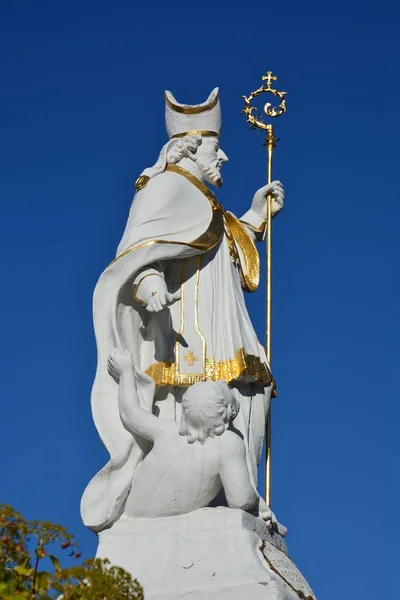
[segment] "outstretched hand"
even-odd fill
[[[153,293],[147,303],[146,308],[147,312],[160,312],[166,307],[171,305],[181,298],[181,293],[180,288],[178,291],[173,294],[166,291],[158,291]]]
[[[279,523],[276,517],[267,504],[264,499],[260,497],[259,502],[259,517],[265,521],[269,528],[274,529],[283,537],[287,534],[287,528]]]
[[[271,195],[272,199],[271,213],[273,217],[281,211],[284,205],[284,197],[285,197],[283,185],[280,181],[273,181],[273,182],[262,187],[254,195],[252,203],[252,209],[261,217],[265,220],[267,216],[267,208],[268,196]]]
[[[123,372],[128,372],[133,370],[133,363],[131,355],[128,350],[121,351],[115,348],[111,351],[108,362],[108,369],[111,375],[117,378],[119,378]]]

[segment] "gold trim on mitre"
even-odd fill
[[[181,138],[182,138],[188,135],[196,135],[204,137],[215,137],[219,139],[220,138],[220,134],[214,131],[200,130],[189,130],[191,131],[187,131],[173,135],[172,135],[170,139]]]
[[[194,114],[199,114],[206,111],[210,110],[215,107],[218,102],[219,98],[219,91],[216,87],[211,93],[209,97],[206,102],[198,105],[184,105],[177,102],[173,96],[172,93],[167,90],[164,93],[164,97],[167,105],[173,110],[178,113],[191,115]]]

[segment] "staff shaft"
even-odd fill
[[[268,195],[266,226],[267,230],[266,249],[266,357],[271,367],[271,323],[272,301],[272,200],[272,195]],[[265,492],[266,502],[270,507],[271,501],[271,406],[271,401],[266,421],[266,451],[265,474]],[[268,125],[265,143],[267,150],[267,183],[272,183],[272,162],[273,152],[275,145],[274,131],[272,125]]]
[[[251,92],[249,96],[243,96],[245,103],[245,107],[242,111],[246,116],[252,128],[260,129],[266,132],[265,146],[267,147],[267,180],[268,184],[272,182],[272,160],[274,147],[277,140],[274,136],[273,126],[264,122],[263,117],[252,104],[252,100],[264,93],[272,94],[275,99],[280,99],[280,105],[274,106],[268,101],[264,107],[264,112],[267,117],[272,118],[278,117],[286,112],[286,91],[281,91],[271,87],[278,78],[269,70],[266,75],[262,77],[264,83],[257,89]],[[273,198],[270,194],[267,199],[266,224],[267,233],[266,250],[266,342],[265,349],[268,362],[271,367],[271,319],[272,297],[272,208]],[[266,449],[265,472],[265,496],[267,504],[271,505],[271,401],[266,419]],[[271,398],[275,395],[274,383],[272,383]]]

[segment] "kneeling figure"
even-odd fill
[[[109,370],[114,377],[119,379],[119,409],[124,428],[153,442],[153,447],[136,470],[125,508],[125,516],[152,518],[183,514],[207,507],[223,487],[229,507],[259,513],[265,521],[277,523],[271,511],[256,491],[250,481],[246,460],[245,446],[240,436],[229,427],[238,413],[239,407],[232,392],[224,381],[196,383],[188,388],[182,399],[182,422],[160,419],[140,406],[136,388],[132,357],[128,351],[121,352],[114,348],[109,359]]]

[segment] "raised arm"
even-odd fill
[[[164,433],[166,428],[172,424],[165,420],[162,421],[151,413],[141,407],[137,392],[132,358],[128,350],[122,352],[115,349],[111,352],[109,359],[109,370],[112,375],[119,380],[119,387],[118,402],[120,417],[125,428],[132,433],[136,433],[149,440],[155,441],[156,437]]]

